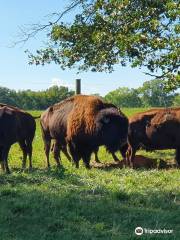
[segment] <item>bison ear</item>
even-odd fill
[[[104,118],[103,116],[102,122],[106,124],[108,124],[110,122],[110,118],[106,116]]]

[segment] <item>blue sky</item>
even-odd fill
[[[29,1],[17,0],[8,0],[4,1],[1,1],[0,10],[0,22],[1,26],[0,49],[1,56],[0,61],[0,86],[18,90],[26,89],[39,90],[45,89],[55,84],[71,87],[69,88],[74,89],[74,83],[76,78],[82,78],[82,93],[86,94],[97,93],[104,95],[110,91],[114,90],[119,87],[126,87],[124,86],[135,88],[141,86],[143,82],[151,79],[143,73],[144,69],[132,69],[129,67],[123,67],[117,66],[112,74],[103,73],[97,73],[87,72],[77,75],[75,70],[61,70],[59,66],[54,64],[47,65],[43,67],[41,66],[36,66],[28,65],[28,60],[27,55],[23,52],[27,49],[34,51],[44,45],[42,41],[46,40],[44,32],[36,36],[36,39],[31,39],[23,46],[18,46],[11,48],[9,47],[13,42],[18,40],[19,27],[25,24],[37,23],[40,21],[46,21],[45,16],[53,12],[62,11],[68,2],[64,0],[33,0]],[[71,20],[70,15],[67,20]]]

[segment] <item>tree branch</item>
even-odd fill
[[[20,40],[14,42],[12,46],[13,47],[19,44],[23,44],[24,45],[30,38],[34,38],[38,33],[50,27],[51,27],[59,22],[63,17],[65,15],[68,13],[80,4],[84,0],[75,0],[68,6],[66,8],[63,12],[59,13],[53,13],[49,15],[46,15],[52,17],[56,15],[57,17],[58,18],[53,21],[50,21],[46,24],[39,24],[41,23],[35,24],[28,24],[29,28],[28,29],[27,25],[26,25],[19,27],[20,31],[19,35]]]

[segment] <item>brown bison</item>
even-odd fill
[[[93,96],[77,95],[50,107],[42,114],[41,119],[42,134],[45,146],[45,150],[48,168],[50,166],[49,161],[49,155],[51,140],[55,138],[54,149],[54,157],[58,166],[60,165],[59,158],[61,149],[62,151],[68,143],[70,153],[75,164],[79,168],[79,161],[82,157],[85,167],[89,168],[90,157],[93,151],[95,151],[99,146],[104,145],[110,153],[118,150],[120,146],[124,145],[127,141],[128,125],[128,120],[124,114],[117,109],[114,105],[103,102],[100,98]]]
[[[18,108],[6,105],[7,104],[0,104],[0,159],[2,167],[8,174],[10,171],[8,165],[8,155],[11,145],[15,143],[16,142],[18,142],[23,152],[23,160],[22,167],[24,168],[26,167],[26,163],[27,155],[29,156],[29,168],[32,168],[32,142],[35,134],[36,124],[34,118],[28,113]]]
[[[136,169],[142,169],[140,168],[147,169],[156,169],[154,168],[160,169],[164,169],[168,168],[168,167],[167,163],[163,160],[161,159],[158,161],[157,159],[153,159],[140,155],[136,155],[133,163],[133,168]]]
[[[136,155],[134,161],[134,166],[133,164],[134,169],[167,169],[173,167],[173,165],[171,164],[166,164],[168,163],[161,159],[158,161],[157,159],[153,159],[139,155]],[[118,168],[122,169],[126,164],[125,159],[122,160],[117,162],[107,163],[100,163],[94,162],[92,165],[93,167],[101,169]]]
[[[129,130],[128,137],[129,145],[127,153],[129,164],[133,165],[135,154],[138,149],[142,147],[143,149],[151,151],[153,150],[176,149],[176,160],[179,166],[180,164],[180,108],[166,108],[162,109],[153,109],[145,112],[139,113],[135,115],[129,119]]]

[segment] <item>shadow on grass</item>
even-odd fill
[[[33,175],[23,175],[15,174],[11,176],[1,175],[0,202],[0,233],[1,239],[6,240],[12,239],[15,240],[44,240],[59,239],[63,240],[80,239],[89,240],[94,239],[112,240],[140,239],[134,235],[134,229],[138,226],[151,229],[173,229],[175,234],[169,235],[158,235],[158,238],[154,235],[141,236],[141,239],[180,239],[178,230],[179,224],[179,211],[178,213],[179,204],[176,194],[169,191],[164,192],[156,189],[149,189],[149,191],[144,192],[110,191],[101,186],[95,188],[88,186],[82,186],[78,184],[81,183],[79,176],[68,173],[64,170],[50,171],[38,170],[34,170]],[[67,187],[63,184],[67,183]]]
[[[82,185],[82,182],[79,177],[66,171],[66,170],[62,165],[60,168],[54,167],[50,169],[44,169],[34,168],[31,170],[26,169],[23,172],[21,168],[12,168],[12,173],[10,174],[2,173],[0,176],[0,186],[2,185],[6,185],[10,184],[12,186],[16,186],[19,184],[42,184],[50,182],[57,180],[57,181],[62,180],[67,181],[67,183],[73,183],[77,184]]]

